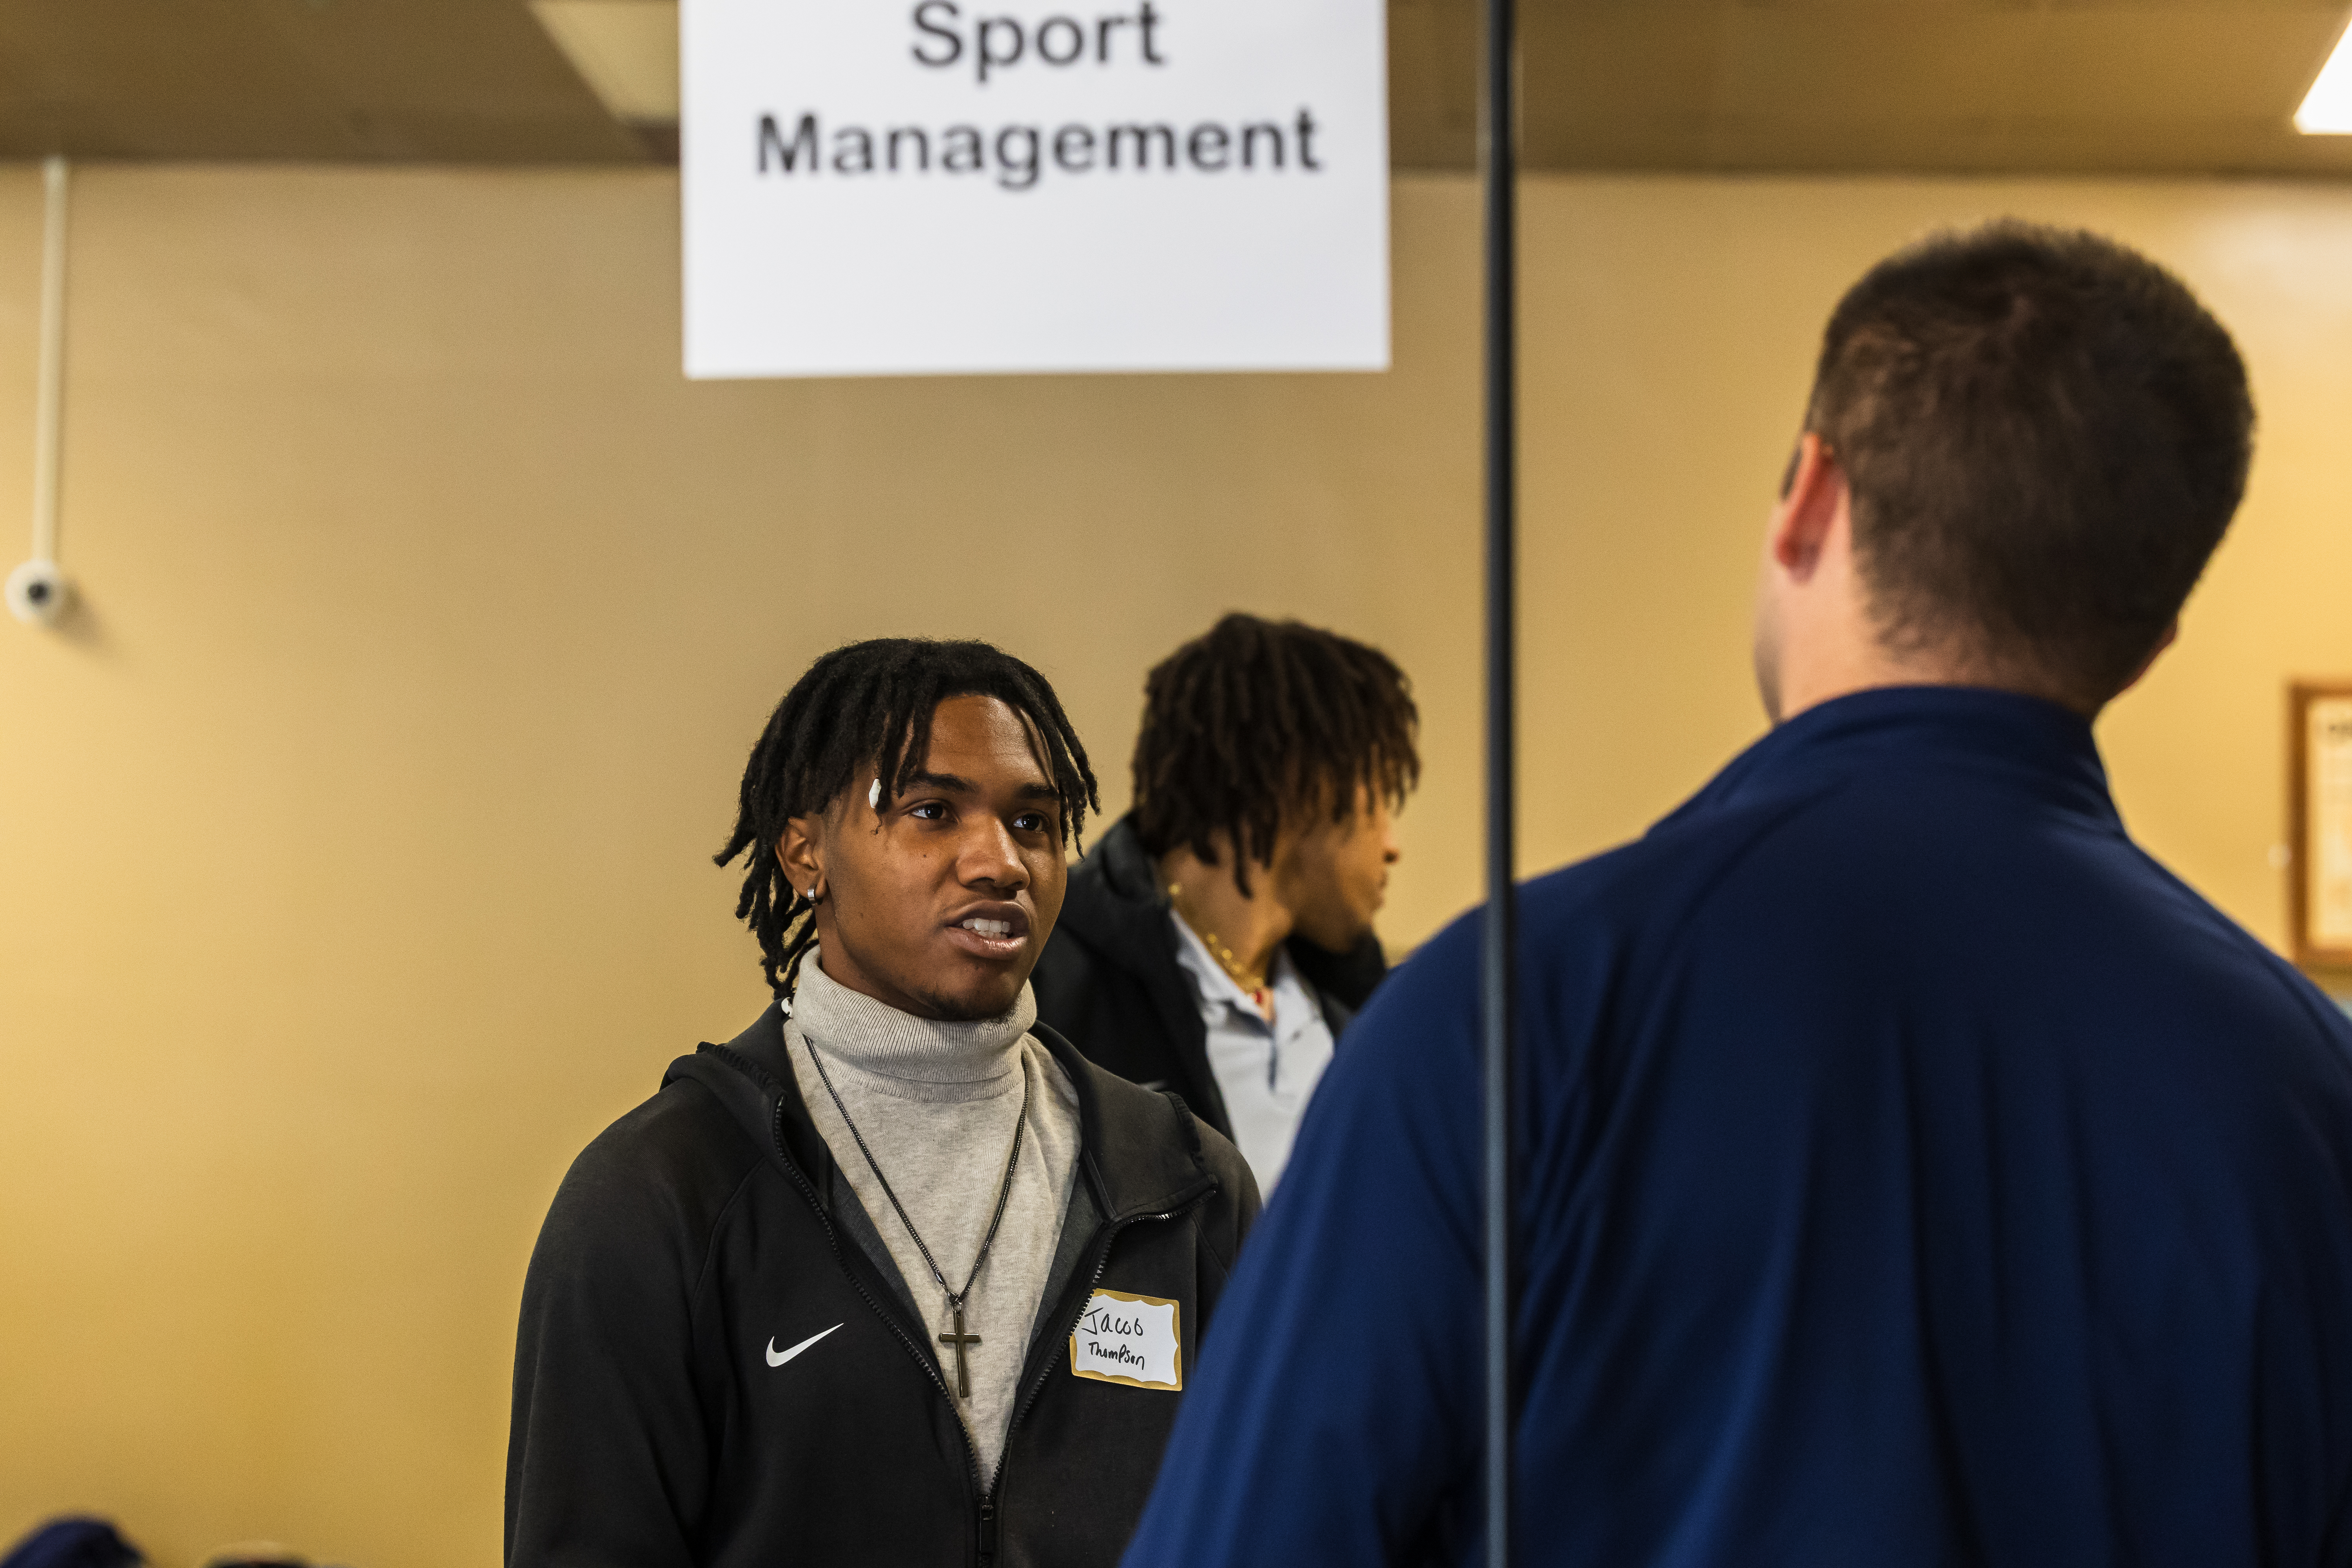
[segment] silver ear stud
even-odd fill
[[[877,775],[871,784],[868,795],[869,809],[878,810],[881,790],[881,783]]]

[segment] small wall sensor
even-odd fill
[[[53,625],[64,612],[71,598],[71,585],[54,561],[33,560],[17,566],[5,579],[5,596],[8,611],[21,623],[32,626]]]

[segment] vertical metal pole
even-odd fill
[[[1482,982],[1485,1243],[1485,1501],[1488,1568],[1507,1568],[1512,1560],[1511,1523],[1514,1306],[1511,1104],[1514,1005],[1516,364],[1515,0],[1486,0],[1482,138],[1485,183],[1486,797],[1487,901],[1484,920]]]

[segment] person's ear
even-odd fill
[[[814,903],[821,900],[825,890],[821,851],[822,822],[815,817],[790,818],[777,846],[777,855],[787,879],[797,895]]]
[[[1801,582],[1811,577],[1840,516],[1849,505],[1847,482],[1834,455],[1815,432],[1802,435],[1785,479],[1782,495],[1773,512],[1768,540],[1769,557],[1789,576]]]

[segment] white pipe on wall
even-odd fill
[[[34,560],[53,562],[56,558],[61,444],[68,192],[68,164],[63,157],[50,157],[45,163],[46,205],[38,355],[38,377],[34,479]]]
[[[67,160],[55,155],[45,162],[45,213],[35,440],[32,555],[6,579],[5,597],[11,613],[27,624],[48,625],[64,613],[71,587],[56,563],[58,525],[62,425],[68,181]]]

